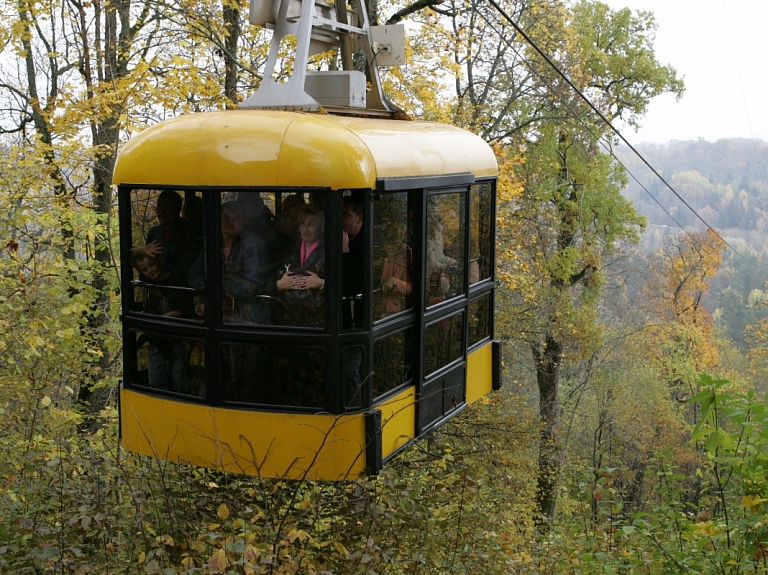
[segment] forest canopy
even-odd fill
[[[3,1],[0,86],[0,410],[6,421],[1,434],[3,497],[0,503],[0,570],[21,573],[436,573],[765,573],[768,565],[764,461],[767,414],[762,398],[766,357],[764,210],[763,143],[734,141],[678,143],[642,150],[717,231],[698,229],[691,215],[650,175],[640,179],[684,229],[659,231],[668,225],[606,151],[616,138],[578,93],[586,95],[606,119],[639,124],[652,98],[685,89],[677,70],[655,58],[653,14],[611,9],[599,1],[513,0],[501,3],[506,19],[492,5],[455,2],[382,2],[368,6],[373,24],[401,18],[408,22],[407,65],[384,71],[385,91],[412,117],[464,126],[493,145],[498,161],[496,337],[504,343],[504,389],[402,455],[378,477],[341,484],[255,480],[132,455],[120,449],[115,395],[121,375],[118,240],[112,171],[121,146],[147,126],[184,113],[235,108],[262,80],[270,32],[247,24],[244,1]],[[337,63],[323,54],[311,64],[319,69]],[[517,26],[552,60],[545,62]],[[637,160],[620,155],[631,174]]]

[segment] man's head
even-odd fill
[[[361,230],[363,223],[363,205],[362,200],[359,196],[351,195],[343,197],[342,224],[342,228],[348,235],[350,239],[354,239]]]
[[[242,204],[235,201],[229,201],[222,204],[221,209],[221,217],[222,235],[238,235],[243,231],[245,223]]]
[[[164,228],[173,228],[181,218],[182,200],[181,196],[176,192],[172,190],[164,190],[158,197],[156,207],[156,215],[159,222]]]

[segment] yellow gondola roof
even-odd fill
[[[478,136],[456,127],[434,123],[271,111],[238,110],[232,111],[190,114],[160,123],[145,130],[122,146],[112,178],[115,184],[133,184],[185,186],[327,187],[333,189],[376,188],[377,179],[440,176],[471,173],[476,177],[496,176],[497,164],[491,148]]]

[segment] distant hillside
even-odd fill
[[[768,142],[745,139],[725,139],[712,143],[704,141],[677,141],[662,145],[645,144],[635,147],[643,156],[705,221],[720,233],[733,249],[727,250],[719,272],[711,283],[711,292],[705,303],[710,310],[715,311],[718,326],[740,349],[745,350],[744,327],[768,314],[768,308],[753,305],[752,301],[757,292],[767,292],[768,270]],[[633,201],[638,211],[649,219],[642,247],[649,252],[656,251],[667,236],[679,233],[681,225],[688,230],[702,229],[704,225],[688,207],[633,153],[625,146],[615,148],[616,154],[629,172],[629,183],[623,194]]]
[[[746,139],[725,139],[712,143],[704,141],[675,141],[663,145],[643,144],[635,147],[643,156],[702,218],[725,236],[758,252],[766,251],[768,224],[768,142]],[[634,202],[639,212],[647,217],[652,231],[656,226],[673,228],[680,225],[688,229],[697,229],[703,227],[696,215],[661,182],[642,161],[625,146],[620,146],[614,151],[631,174],[625,195]]]

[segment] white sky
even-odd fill
[[[657,61],[673,66],[685,80],[686,89],[679,103],[671,96],[661,96],[653,100],[638,134],[629,128],[620,128],[625,138],[634,145],[644,142],[662,143],[672,140],[694,140],[701,138],[713,142],[721,138],[757,138],[768,141],[768,0],[601,0],[613,9],[627,8],[654,12],[658,26],[655,42]]]

